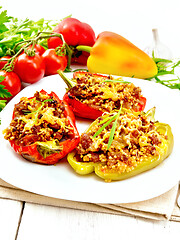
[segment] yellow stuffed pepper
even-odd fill
[[[153,168],[158,165],[169,156],[173,148],[173,135],[170,126],[167,124],[154,121],[154,116],[155,108],[151,109],[146,113],[142,112],[133,112],[127,109],[119,108],[121,110],[106,114],[96,119],[85,132],[81,135],[80,142],[74,151],[68,154],[68,162],[77,174],[84,175],[94,172],[98,176],[106,181],[121,180],[129,178]]]

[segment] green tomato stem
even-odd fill
[[[35,45],[38,41],[42,39],[46,39],[52,37],[59,37],[62,41],[64,46],[65,46],[67,53],[68,57],[68,61],[67,68],[70,68],[71,61],[72,55],[72,51],[65,41],[63,35],[58,33],[48,32],[39,32],[36,36],[35,38],[28,40],[23,41],[16,44],[13,50],[15,51],[15,50],[20,44],[24,44],[26,45],[24,45],[9,59],[7,64],[3,67],[3,71],[4,70],[8,72],[9,72],[13,71],[14,67],[14,61],[15,59],[23,50],[29,55],[27,56],[32,56],[32,58],[35,54],[35,52],[33,50]],[[32,45],[32,49],[28,52],[24,50],[28,47],[29,46]],[[26,44],[24,43],[28,43]]]

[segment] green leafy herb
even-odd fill
[[[12,96],[10,92],[6,89],[4,88],[6,87],[0,84],[0,94],[0,98],[8,98]],[[1,100],[0,101],[0,111],[2,111],[2,110],[6,105],[7,100],[3,99]],[[0,83],[4,80],[5,77],[1,76],[0,77]]]
[[[122,110],[122,103],[121,106],[119,110],[115,115],[106,117],[106,118],[99,122],[98,125],[102,125],[102,124],[104,125],[100,128],[98,130],[93,136],[93,138],[94,138],[100,134],[112,121],[114,121],[113,125],[111,129],[110,136],[108,141],[108,145],[107,149],[108,151],[110,147],[114,138],[115,130],[116,130],[117,122]]]
[[[3,98],[7,98],[12,96],[10,92],[6,89],[5,90],[5,86],[1,85],[0,86],[0,97]],[[0,76],[0,83],[6,78],[4,76]]]
[[[177,67],[180,67],[180,60],[175,61],[167,59],[157,58],[153,57],[153,61],[154,60],[156,64],[158,69],[158,73],[153,77],[152,78],[148,78],[147,80],[152,81],[152,80],[157,82],[168,87],[172,89],[179,89],[180,91],[180,77],[176,74],[175,70],[177,70]]]
[[[0,33],[7,31],[8,29],[5,24],[5,23],[10,22],[11,19],[12,18],[7,16],[7,11],[5,10],[1,12],[0,15]],[[1,6],[0,9],[2,8]]]
[[[37,32],[46,32],[50,31],[51,32],[54,28],[62,19],[56,20],[46,20],[43,18],[39,19],[38,21],[34,21],[27,18],[25,19],[20,19],[12,17],[7,15],[7,11],[5,10],[6,11],[1,11],[0,16],[0,56],[6,55],[8,51],[10,53],[16,44],[23,41],[30,39],[34,37],[39,33]],[[38,43],[42,45],[43,47],[47,48],[47,40],[43,39],[38,42]],[[0,9],[2,8],[1,6]],[[66,16],[69,17],[71,16]]]
[[[8,101],[5,100],[0,100],[0,110],[1,110],[6,106],[6,102]]]

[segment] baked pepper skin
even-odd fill
[[[80,101],[74,96],[69,92],[66,92],[63,98],[63,100],[67,102],[68,104],[72,109],[72,110],[76,116],[80,117],[94,120],[99,117],[103,114],[103,111],[98,110],[91,107],[86,104],[85,104]],[[72,82],[68,79],[65,76],[62,71],[58,71],[59,74],[63,79],[68,86],[68,89],[72,88],[74,86]],[[143,111],[145,107],[146,103],[146,98],[142,96],[140,104],[138,106],[138,111]],[[73,73],[73,78],[79,77],[83,76],[86,72],[80,71],[78,71]],[[103,77],[103,75],[99,74],[93,74],[97,76]]]
[[[144,52],[129,41],[123,37],[115,33],[106,31],[99,34],[95,43],[92,48],[84,48],[80,46],[77,47],[78,50],[84,50],[90,51],[90,55],[87,61],[87,65],[89,72],[96,73],[112,74],[114,75],[139,78],[145,79],[151,77],[155,76],[157,73],[157,67],[154,61]]]
[[[103,112],[99,110],[93,108],[81,102],[74,96],[69,92],[66,92],[66,93],[63,98],[63,100],[67,102],[72,109],[72,110],[76,116],[80,117],[94,120],[103,114]],[[80,71],[78,72],[74,72],[73,74],[73,78],[79,77],[85,74],[85,72]],[[63,77],[61,73],[63,72],[57,72],[60,73],[60,76]],[[68,79],[65,80],[64,78],[65,81],[68,80],[69,82],[70,85],[71,83]],[[97,74],[95,75],[101,76],[103,76],[99,74]],[[69,88],[73,87],[73,85],[68,86],[70,87]]]
[[[67,102],[72,109],[72,110],[76,116],[80,117],[94,120],[103,114],[103,112],[92,108],[85,104],[79,101],[73,96],[69,93],[66,93],[63,98],[63,100]]]
[[[73,130],[73,134],[71,138],[65,141],[59,143],[59,146],[62,147],[61,151],[51,154],[45,158],[41,155],[37,149],[37,143],[32,144],[28,146],[20,146],[16,144],[14,140],[10,141],[11,146],[14,150],[25,158],[33,162],[49,165],[52,165],[56,163],[74,149],[79,142],[80,138],[80,137],[75,124],[75,117],[71,109],[65,101],[64,100],[65,108],[65,112],[64,110],[65,115],[69,121],[70,124]],[[59,102],[62,102],[57,95],[53,92],[49,94],[43,90],[40,91],[40,92],[47,95],[51,97]],[[13,113],[13,117],[14,119],[14,115]]]
[[[114,173],[106,171],[101,167],[103,167],[102,163],[84,162],[78,162],[76,159],[75,155],[75,151],[72,152],[68,154],[67,159],[72,168],[76,171],[75,172],[81,175],[86,175],[95,172],[96,175],[101,178],[108,182],[111,181],[118,181],[130,178],[144,172],[149,170],[157,166],[162,162],[171,154],[173,147],[174,142],[172,133],[171,128],[168,124],[158,122],[154,124],[157,126],[158,132],[166,134],[168,138],[163,140],[160,146],[160,153],[158,156],[154,156],[150,157],[145,161],[143,161],[133,170],[129,172],[119,173]],[[98,122],[94,121],[87,130],[86,132],[88,132],[94,124],[98,124],[96,123]]]

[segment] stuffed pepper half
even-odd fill
[[[39,91],[41,92],[36,92],[32,98],[22,97],[19,103],[16,104],[14,110],[13,114],[13,118],[11,122],[9,127],[3,131],[5,139],[9,140],[10,143],[14,150],[20,154],[26,159],[35,162],[45,164],[54,164],[56,163],[74,149],[79,142],[79,134],[76,127],[74,114],[65,101],[61,101],[53,91],[49,94],[43,90]]]
[[[68,86],[68,90],[63,99],[71,106],[75,115],[84,118],[95,119],[100,116],[105,112],[110,112],[119,109],[121,103],[124,108],[131,109],[135,111],[143,111],[145,107],[146,103],[146,98],[142,96],[140,87],[137,87],[132,83],[125,81],[121,78],[113,78],[112,76],[108,76],[99,74],[93,74],[86,72],[75,72],[71,82],[63,73],[59,71],[60,76],[61,76]]]
[[[90,126],[85,133],[82,134],[80,138],[80,142],[74,151],[68,154],[68,161],[74,170],[80,175],[88,174],[94,171],[101,178],[105,179],[105,181],[120,180],[126,179],[153,168],[162,162],[171,152],[173,148],[173,137],[170,126],[167,124],[158,122],[153,120],[155,108],[153,108],[146,113],[142,112],[134,112],[120,107],[120,110],[107,114],[105,114],[95,120]]]

